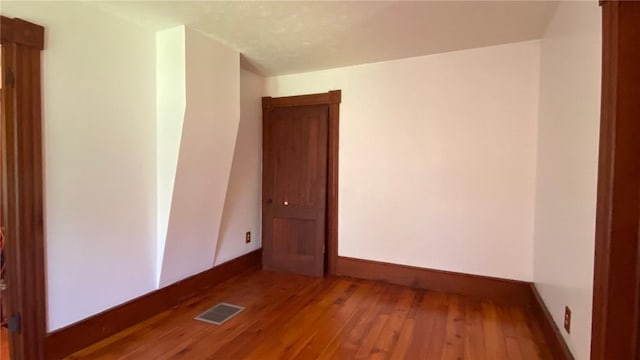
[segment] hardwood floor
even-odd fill
[[[9,359],[9,350],[8,333],[6,328],[2,327],[0,327],[0,360],[5,360]]]
[[[211,289],[207,293],[72,355],[71,359],[348,359],[356,358],[377,359],[551,359],[540,329],[531,316],[523,308],[502,306],[455,295],[437,293],[382,283],[346,278],[313,278],[295,275],[256,271],[232,279]],[[200,322],[192,318],[220,301],[246,306],[244,311],[221,326]]]

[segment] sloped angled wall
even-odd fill
[[[242,69],[240,75],[240,94],[241,114],[227,192],[217,248],[215,256],[215,264],[217,265],[261,247],[261,192],[262,122],[262,115],[261,98],[265,92],[265,79],[261,76]],[[247,231],[251,231],[251,243],[245,243],[244,238]]]
[[[171,208],[172,198],[175,180],[186,105],[186,89],[185,26],[179,26],[174,28],[161,31],[156,33],[156,100],[157,122],[157,223],[158,229],[156,281],[159,282],[163,261],[167,231]]]
[[[240,84],[239,53],[226,47],[195,31],[184,28],[186,103],[171,203],[158,286],[165,286],[213,266],[235,144],[240,114]],[[175,156],[174,152],[163,156]],[[164,240],[159,237],[159,245]],[[178,117],[174,122],[181,122]]]
[[[257,233],[252,244],[244,245],[244,231],[259,231],[259,193],[255,186],[259,181],[260,134],[251,134],[236,147],[240,163],[237,179],[228,203],[230,210],[228,231],[218,232],[236,138],[239,113],[239,55],[209,39],[180,27],[157,34],[81,2],[2,2],[2,16],[19,17],[43,25],[47,30],[47,48],[42,57],[43,69],[56,70],[43,72],[43,101],[45,177],[46,266],[48,331],[53,331],[150,292],[159,287],[161,273],[165,284],[213,266],[218,241],[222,245],[218,252],[223,261],[239,256],[259,246]],[[183,199],[191,184],[207,184],[205,195],[210,203],[205,205]],[[261,77],[253,77],[258,88],[251,98],[253,130],[260,120]],[[203,251],[190,233],[205,226]],[[191,223],[176,221],[200,210],[208,213]],[[192,97],[200,91],[197,87],[208,87],[203,99]],[[182,143],[186,138],[195,143],[188,146]],[[248,155],[252,169],[246,168]]]

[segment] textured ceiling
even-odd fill
[[[92,5],[153,30],[158,30],[185,24],[218,40],[243,54],[243,66],[265,75],[276,75],[302,72],[437,53],[541,38],[558,2],[532,1],[430,1],[426,2],[382,1],[347,1],[339,2],[317,1],[274,2],[268,1],[251,2],[237,1],[177,1],[163,2],[135,1],[88,2]]]

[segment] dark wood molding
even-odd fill
[[[0,15],[0,41],[3,45],[11,43],[23,45],[38,50],[44,50],[44,27],[29,22],[21,19],[16,18],[12,19]]]
[[[329,104],[328,149],[327,196],[327,241],[328,245],[326,250],[327,254],[327,267],[326,272],[331,275],[336,274],[338,254],[338,209],[339,163],[339,125],[340,119],[339,112],[341,97],[341,90],[329,92],[330,101],[333,101]]]
[[[261,249],[254,251],[163,288],[154,291],[105,311],[86,319],[50,333],[46,339],[46,359],[60,359],[114,334],[175,306],[213,286],[229,279],[244,272],[259,268],[261,264]]]
[[[266,112],[271,110],[272,108],[272,98],[270,97],[263,97],[262,100],[262,110]]]
[[[547,345],[553,356],[553,359],[564,360],[573,360],[574,358],[569,349],[557,325],[536,288],[535,284],[530,284],[530,290],[532,298],[531,305],[531,311],[541,327]]]
[[[425,289],[439,292],[457,294],[485,300],[493,301],[497,303],[518,305],[528,307],[531,302],[530,282],[528,282],[439,270],[360,259],[339,256],[337,263],[336,275],[372,280],[376,280],[406,286]]]
[[[7,241],[5,250],[8,269],[6,297],[9,316],[19,319],[19,329],[11,333],[9,337],[11,356],[15,360],[44,358],[44,342],[46,327],[43,206],[43,173],[41,91],[41,54],[44,32],[43,27],[21,20],[2,17],[0,21],[1,30],[3,86],[2,97],[2,152],[2,202],[3,219]]]
[[[606,1],[602,3],[603,35],[602,90],[596,222],[591,358],[598,360],[639,358],[640,354],[640,163],[637,158],[640,153],[640,103],[638,97],[640,87],[640,1]]]
[[[333,91],[329,91],[329,104],[337,104],[341,103],[341,90],[331,90]]]
[[[539,323],[554,359],[563,360],[574,360],[558,328],[533,283],[528,282],[454,272],[437,270],[347,257],[338,257],[336,275],[379,281],[439,292],[457,294],[501,304],[514,305],[529,308]]]
[[[284,97],[262,97],[263,116],[275,108],[302,106],[323,105],[329,105],[328,144],[327,201],[327,215],[326,219],[327,237],[327,264],[326,273],[330,275],[336,274],[336,270],[338,255],[338,185],[339,151],[339,109],[341,101],[341,90],[334,90],[324,93]]]
[[[270,104],[270,108],[304,106],[320,105],[339,104],[341,101],[341,90],[335,90],[323,93],[304,95],[283,97],[272,98],[274,97],[267,97],[263,98],[263,107],[266,100]]]

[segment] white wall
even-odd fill
[[[176,174],[186,106],[186,67],[185,26],[173,27],[156,33],[156,98],[157,120],[157,221],[158,228],[157,257],[157,281],[159,285],[163,261],[174,186]]]
[[[129,23],[105,14],[79,3],[43,2],[10,2],[2,1],[2,14],[36,22],[46,27],[46,49],[43,53],[43,100],[45,175],[45,212],[47,275],[48,329],[53,330],[150,291],[155,287],[156,220],[155,63],[154,34]]]
[[[590,350],[596,194],[600,108],[601,62],[601,26],[600,9],[597,2],[561,2],[542,41],[541,54],[539,141],[538,154],[535,223],[535,251],[534,270],[536,286],[577,360],[590,359]],[[572,331],[569,336],[562,327],[564,311],[566,304],[572,309]]]
[[[539,70],[539,40],[302,74],[267,78],[267,92],[271,97],[320,92],[342,89],[339,168],[339,255],[431,268],[530,281],[533,277],[533,226]]]
[[[261,209],[262,175],[261,171],[262,141],[262,115],[261,98],[264,94],[265,78],[248,71],[241,70],[240,76],[241,108],[241,115],[224,209],[215,261],[216,265],[261,247]],[[244,240],[246,231],[251,231],[251,243],[245,244]]]
[[[213,267],[218,239],[240,116],[240,84],[239,53],[187,27],[185,33],[186,104],[173,192],[160,280],[160,286],[164,286]]]

